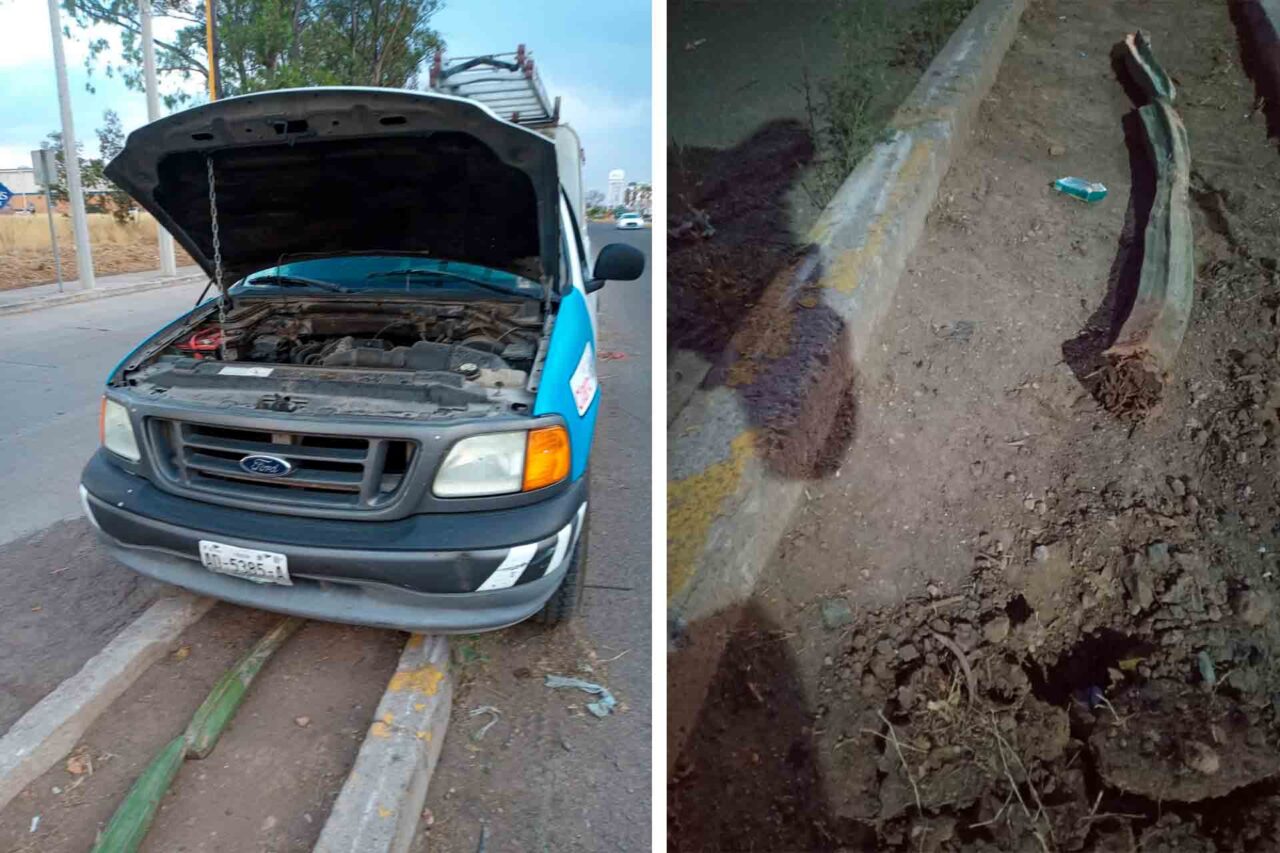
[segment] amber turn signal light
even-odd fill
[[[523,483],[522,490],[527,492],[554,484],[568,476],[570,468],[570,444],[566,428],[558,425],[529,431],[527,439]]]

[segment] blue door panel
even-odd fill
[[[580,362],[585,348],[591,347],[589,361],[593,377],[595,369],[594,339],[586,301],[581,291],[575,288],[562,299],[553,330],[534,406],[534,415],[560,414],[568,426],[571,445],[571,478],[575,480],[586,470],[599,404],[600,392],[598,388],[585,413],[579,416],[570,381]]]

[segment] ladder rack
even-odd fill
[[[501,118],[532,128],[552,127],[559,123],[560,98],[550,101],[538,75],[533,58],[522,43],[515,52],[455,58],[446,62],[440,52],[435,55],[430,72],[430,88],[444,93],[473,100],[488,107]]]

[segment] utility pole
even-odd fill
[[[218,100],[220,93],[220,83],[218,71],[216,25],[216,0],[205,0],[206,14],[206,43],[208,59],[208,77],[210,102]]]
[[[95,284],[94,273],[74,130],[62,37],[58,0],[48,0],[48,7],[61,116],[62,138],[69,196],[75,237],[77,265],[82,290],[92,290]]]
[[[155,54],[152,30],[151,0],[138,0],[141,23],[147,110],[148,121],[153,122],[160,117],[159,97],[155,63]],[[161,274],[165,276],[176,276],[176,265],[173,238],[163,226],[157,223],[159,255]]]

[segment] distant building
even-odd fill
[[[33,168],[23,167],[0,169],[0,182],[13,194],[7,206],[0,210],[0,215],[16,213],[24,211],[37,212],[45,212],[45,201],[43,191],[35,181]]]
[[[627,209],[646,214],[651,212],[652,200],[652,189],[650,184],[638,182],[631,182],[626,185],[623,204]]]
[[[624,205],[626,187],[624,170],[616,169],[609,172],[608,181],[608,187],[606,195],[606,207],[615,208]]]
[[[0,216],[25,213],[44,213],[46,209],[44,190],[36,181],[33,168],[29,166],[10,168],[0,168],[0,183],[7,187],[13,195],[6,207],[0,209]],[[85,187],[84,192],[86,203],[92,204],[96,201],[100,205],[106,203],[101,197],[107,194],[111,189],[110,185],[105,184]],[[69,212],[69,205],[64,201],[55,201],[55,212]]]

